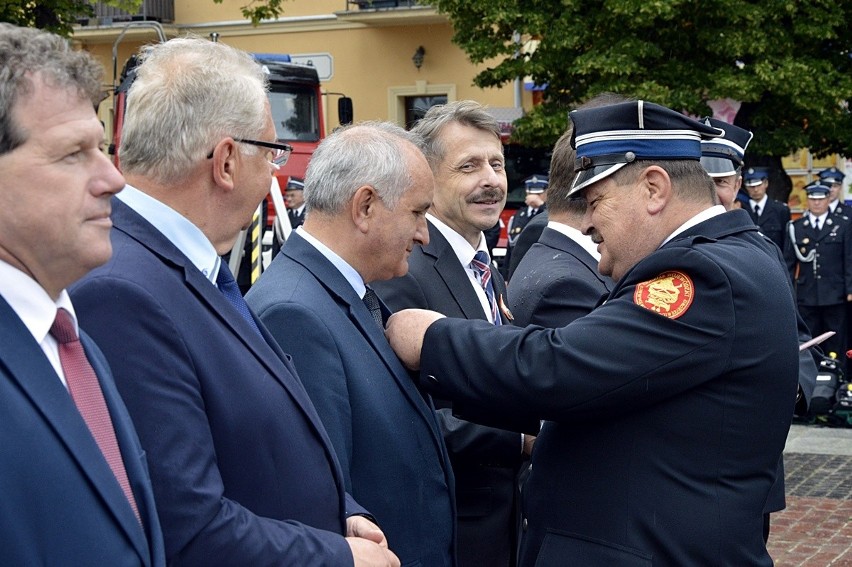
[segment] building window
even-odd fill
[[[436,105],[446,104],[448,100],[447,96],[445,95],[421,96],[410,96],[404,97],[405,103],[405,129],[411,129],[417,121],[425,115],[429,108]]]

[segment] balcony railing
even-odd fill
[[[95,12],[94,21],[89,20],[88,25],[109,25],[115,22],[142,21],[156,21],[162,23],[174,23],[174,0],[144,0],[137,12],[133,13],[122,10],[105,4],[101,2],[96,2],[92,3]],[[87,22],[80,22],[85,25]]]

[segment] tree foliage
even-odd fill
[[[94,16],[94,10],[90,1],[86,0],[0,0],[0,21],[14,24],[20,26],[44,29],[66,37],[72,34],[72,26],[78,19]],[[106,0],[105,4],[133,13],[137,11],[143,0]]]
[[[805,146],[818,156],[833,153],[852,155],[852,120],[847,102],[852,98],[852,36],[847,29],[852,17],[852,0],[601,0],[435,0],[430,3],[449,17],[454,29],[454,40],[474,63],[499,61],[476,76],[473,82],[480,87],[503,86],[518,77],[530,77],[537,85],[547,85],[545,102],[516,123],[515,139],[531,145],[551,145],[565,128],[567,111],[595,95],[607,91],[649,100],[699,116],[713,114],[706,102],[727,97],[743,103],[735,122],[756,132],[749,152],[780,157]]]

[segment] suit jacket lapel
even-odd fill
[[[310,272],[314,277],[330,294],[346,313],[347,316],[375,350],[392,375],[411,404],[428,423],[435,439],[440,436],[435,420],[422,396],[388,343],[381,328],[377,325],[366,306],[346,279],[334,265],[297,233],[293,233],[287,244],[282,248],[282,252]],[[384,319],[391,313],[380,299]]]
[[[11,379],[16,382],[67,449],[72,458],[89,479],[133,544],[144,564],[150,564],[151,557],[146,536],[132,511],[122,490],[86,424],[52,366],[21,320],[4,299],[0,296],[0,319],[4,322],[0,327],[0,344],[7,345],[8,349],[0,349],[0,361],[8,369]],[[125,462],[138,460],[138,456],[131,453],[125,432],[114,417],[113,422]],[[101,384],[111,415],[116,415],[115,398],[111,394],[112,390],[103,386],[105,368],[93,361],[93,366]],[[128,475],[133,471],[139,470],[131,466]],[[131,483],[140,477],[133,475]]]
[[[284,354],[260,321],[255,317],[256,322],[263,336],[263,340],[259,339],[247,321],[237,314],[215,285],[202,274],[177,247],[142,217],[118,199],[113,199],[113,219],[116,229],[124,232],[162,259],[170,268],[180,271],[186,285],[212,313],[224,323],[241,343],[268,369],[270,374],[296,399],[302,408],[313,407],[303,389],[283,379],[283,365],[295,377],[296,373]],[[318,416],[311,412],[311,421],[318,424]]]
[[[429,226],[430,243],[423,247],[424,254],[432,259],[434,267],[446,286],[449,294],[457,304],[467,319],[487,320],[487,317],[466,273],[452,247],[437,228],[430,221]],[[505,287],[502,291],[505,299]]]

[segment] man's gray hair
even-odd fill
[[[225,137],[258,139],[267,124],[266,92],[268,80],[261,66],[246,53],[222,43],[215,43],[196,37],[183,37],[153,46],[142,54],[135,81],[128,92],[127,108],[119,152],[122,169],[125,173],[149,176],[162,183],[179,181]],[[243,144],[241,150],[251,156],[258,151],[256,147]]]
[[[16,105],[34,91],[34,78],[39,77],[52,87],[76,93],[82,99],[89,99],[95,107],[101,100],[103,70],[99,63],[85,51],[74,51],[66,40],[54,34],[36,29],[18,27],[7,23],[0,23],[0,155],[10,152],[25,142],[28,134],[13,122],[12,115]]]
[[[482,104],[468,99],[431,107],[411,130],[424,138],[425,142],[424,154],[433,170],[443,161],[446,150],[440,137],[441,130],[450,123],[457,123],[491,133],[500,141],[501,133],[499,125],[496,120]]]
[[[394,209],[402,195],[413,185],[405,153],[406,141],[422,151],[423,141],[419,136],[391,123],[370,121],[339,128],[322,142],[312,156],[305,177],[304,196],[307,210],[332,215],[340,213],[359,188],[366,185],[373,187],[386,207]]]

